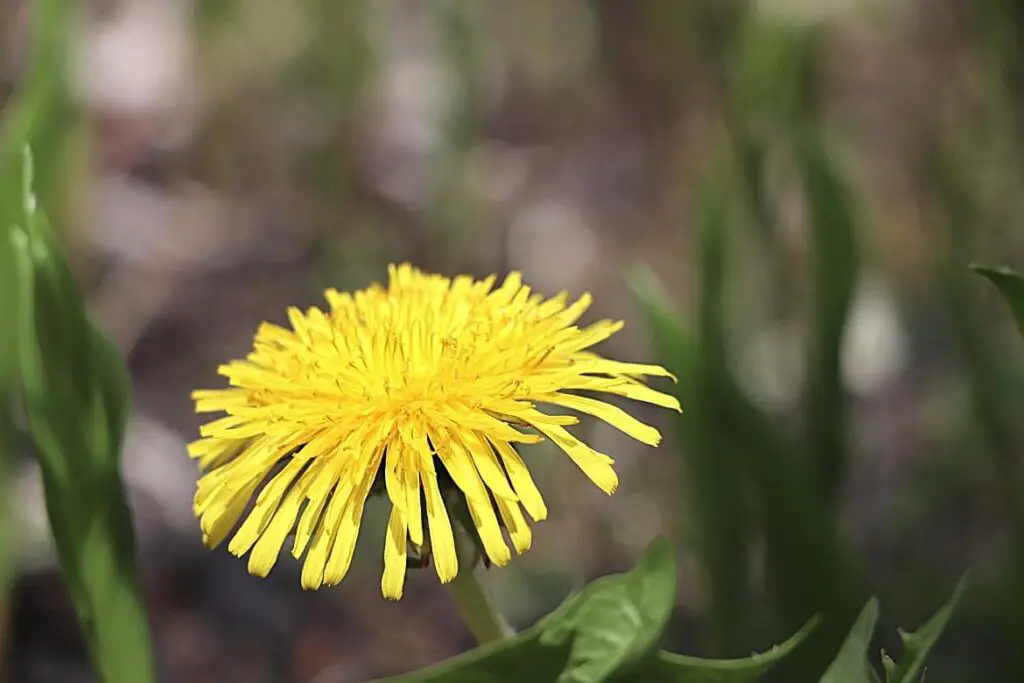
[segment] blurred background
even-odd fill
[[[404,600],[388,603],[378,595],[384,511],[371,509],[353,571],[339,588],[303,594],[296,562],[282,561],[267,581],[248,577],[244,562],[203,548],[190,506],[197,471],[184,452],[197,427],[188,392],[221,385],[215,366],[246,352],[260,320],[284,321],[285,306],[318,304],[323,287],[358,288],[385,277],[386,263],[404,261],[447,274],[520,271],[538,291],[594,292],[592,318],[622,317],[628,326],[603,348],[616,359],[664,363],[681,375],[682,419],[635,407],[669,437],[657,451],[587,421],[579,432],[617,460],[623,485],[608,499],[564,459],[539,446],[525,452],[552,510],[529,553],[487,580],[512,623],[524,628],[592,577],[629,568],[655,534],[668,533],[679,549],[681,593],[665,646],[690,655],[741,656],[783,640],[814,612],[843,633],[869,594],[883,600],[882,648],[898,652],[897,626],[916,627],[948,597],[961,574],[972,566],[971,590],[931,660],[928,683],[1024,680],[1024,503],[1021,491],[1024,349],[995,291],[966,268],[971,261],[1022,263],[1024,196],[1024,6],[1016,0],[431,0],[93,0],[77,4],[66,79],[73,106],[52,114],[62,130],[41,168],[59,190],[58,225],[93,312],[129,359],[135,394],[124,465],[135,515],[152,629],[163,680],[176,683],[341,683],[408,671],[458,653],[473,644],[431,572],[412,572]],[[89,681],[88,660],[49,545],[37,467],[26,450],[14,475],[19,565],[3,630],[6,681],[30,683]],[[25,87],[32,2],[0,0],[0,109]],[[830,660],[834,650],[811,643],[803,659]]]

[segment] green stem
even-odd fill
[[[449,593],[461,617],[480,645],[504,639],[514,633],[504,618],[498,611],[479,580],[475,566],[471,565],[459,572],[455,579],[448,584]]]

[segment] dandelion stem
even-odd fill
[[[480,645],[506,638],[514,633],[504,618],[497,610],[493,602],[481,584],[475,565],[463,569],[447,586],[458,611],[463,620]]]

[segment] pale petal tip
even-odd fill
[[[518,555],[522,555],[529,551],[532,546],[532,535],[530,536],[523,534],[518,539],[513,537],[513,544]]]
[[[457,576],[459,571],[457,565],[453,567],[448,565],[448,563],[437,563],[435,557],[435,566],[440,584],[447,584],[453,581]]]
[[[507,552],[506,548],[506,552],[498,556],[495,556],[488,554],[488,558],[494,566],[503,567],[507,566],[511,561],[511,553]]]
[[[262,553],[254,552],[249,555],[249,560],[247,564],[247,569],[250,574],[259,578],[266,578],[270,573],[276,561],[276,555],[269,553]]]
[[[322,570],[318,571],[315,569],[311,568],[311,564],[308,559],[303,566],[300,579],[300,583],[303,590],[308,591],[316,591],[320,589],[323,584],[323,574]]]
[[[396,575],[398,572],[385,572],[382,577],[381,586],[382,596],[389,601],[399,601],[403,595],[404,589],[404,570],[401,576]]]

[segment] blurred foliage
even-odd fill
[[[6,636],[7,593],[15,560],[12,541],[18,531],[12,526],[9,490],[9,478],[15,464],[17,385],[17,313],[18,289],[11,229],[23,219],[22,153],[25,145],[32,145],[43,160],[47,171],[37,180],[37,192],[53,207],[63,181],[61,155],[70,130],[73,116],[65,66],[69,44],[73,4],[62,0],[42,0],[36,4],[31,33],[28,77],[20,93],[4,106],[0,120],[0,319],[5,320],[5,332],[0,335],[0,491],[4,501],[0,513],[0,637]]]
[[[1024,164],[1024,55],[1020,1],[863,3],[819,0],[668,0],[421,4],[315,1],[286,5],[268,0],[210,0],[196,4],[197,73],[210,106],[192,143],[194,180],[262,214],[261,193],[288,197],[285,223],[315,232],[316,284],[364,283],[395,255],[444,271],[521,267],[532,251],[511,249],[514,233],[550,201],[579,212],[604,273],[614,259],[650,256],[661,279],[641,270],[630,279],[658,357],[677,374],[685,414],[673,427],[680,453],[674,540],[698,557],[706,604],[686,590],[662,643],[717,657],[737,656],[787,636],[816,613],[822,624],[766,677],[784,681],[815,680],[857,624],[834,676],[862,675],[878,615],[860,608],[876,592],[894,621],[934,603],[968,562],[983,563],[948,641],[960,643],[928,675],[928,682],[1024,679],[1024,532],[1019,421],[1024,385],[1020,356],[1009,352],[996,307],[966,268],[971,259],[1006,262],[1022,259],[1020,181]],[[30,143],[38,161],[37,192],[63,234],[69,148],[77,117],[65,84],[68,2],[42,0],[37,6],[28,72],[0,122],[0,230],[21,216],[20,151]],[[852,397],[844,377],[859,287],[879,277],[909,339],[909,362],[880,392]],[[785,376],[794,399],[774,401],[752,394],[742,353],[777,328],[796,330],[798,370]],[[601,572],[634,553],[609,530],[596,551],[578,542],[566,551],[581,573]],[[11,428],[11,348],[0,348],[0,454]],[[547,575],[532,569],[514,591],[522,614],[539,614]],[[0,315],[14,320],[13,267],[6,238],[0,248]],[[401,86],[401,108],[427,112],[399,135],[379,101]],[[721,664],[719,680],[754,680],[766,659]],[[410,45],[433,61],[396,79],[395,54]],[[1007,269],[986,274],[1013,301],[1019,280]],[[644,464],[641,485],[665,486],[667,467]],[[506,175],[507,191],[481,191],[487,174]],[[657,657],[710,670],[713,662],[662,654]],[[378,128],[416,143],[381,145]],[[532,231],[561,234],[564,215]],[[561,643],[551,666],[567,661],[570,645]],[[299,143],[278,129],[302,127]],[[861,355],[883,353],[862,341]],[[876,640],[893,645],[888,626]]]
[[[1,305],[8,332],[0,338],[0,463],[5,473],[14,463],[12,414],[21,403],[43,472],[47,509],[56,546],[100,680],[110,683],[141,683],[154,680],[147,626],[135,566],[133,533],[119,468],[120,451],[129,409],[129,384],[119,352],[87,318],[77,287],[41,204],[60,210],[67,174],[66,153],[75,118],[66,70],[75,5],[61,0],[44,0],[35,5],[32,20],[30,71],[24,88],[5,109],[0,131],[0,271],[3,275]],[[3,581],[6,590],[8,565],[14,560],[12,548],[2,547]],[[31,148],[42,171],[34,175]]]
[[[755,680],[776,662],[790,653],[815,627],[811,622],[787,642],[764,655],[755,655],[743,660],[722,661],[706,660],[664,652],[656,649],[673,607],[676,587],[676,568],[670,544],[663,538],[651,544],[641,562],[630,572],[598,579],[567,599],[562,605],[531,628],[510,638],[492,643],[421,672],[387,679],[390,683],[435,681],[450,683],[465,681],[480,683],[529,679],[542,683],[661,682],[686,681],[690,683],[738,683]]]
[[[17,340],[21,399],[43,475],[47,510],[58,556],[89,645],[98,676],[104,683],[145,683],[155,680],[146,618],[136,569],[133,530],[120,471],[121,448],[130,407],[130,387],[124,364],[116,348],[88,318],[75,282],[33,190],[32,158],[26,152],[23,189],[24,216],[11,233],[18,279]]]
[[[999,290],[1009,307],[1019,331],[1024,335],[1024,275],[1014,269],[1006,267],[995,267],[979,265],[973,265],[972,269],[992,282]]]
[[[822,669],[845,635],[867,590],[842,535],[834,512],[849,472],[848,399],[842,371],[844,341],[861,263],[856,200],[828,145],[818,104],[817,46],[823,34],[817,30],[774,23],[750,13],[740,34],[727,100],[733,164],[714,165],[696,202],[697,302],[693,326],[673,313],[672,296],[659,291],[650,275],[634,279],[634,290],[645,313],[659,360],[680,376],[679,395],[687,411],[679,422],[692,524],[697,528],[703,570],[711,600],[709,617],[715,651],[735,651],[748,637],[752,621],[749,587],[754,563],[753,536],[762,539],[767,592],[788,629],[815,612],[823,616],[823,626],[808,646],[780,668],[778,680],[807,680]],[[748,396],[731,374],[736,364],[727,354],[738,346],[728,332],[738,328],[725,318],[737,296],[723,292],[742,283],[745,267],[728,258],[744,224],[750,225],[774,272],[783,317],[794,316],[792,267],[783,256],[782,235],[791,228],[770,197],[769,162],[781,156],[791,160],[792,182],[800,189],[808,252],[807,302],[802,401],[803,438],[798,438]],[[866,647],[877,617],[869,603],[858,624]],[[825,678],[837,681],[872,680],[852,677],[850,664],[836,663]],[[850,654],[851,640],[841,655],[862,668],[864,655]],[[744,198],[746,211],[725,210],[738,205],[734,198]],[[959,312],[971,311],[970,302],[963,301]]]
[[[919,683],[924,680],[927,657],[945,629],[966,587],[966,576],[958,585],[951,599],[915,633],[899,629],[902,645],[901,661],[897,664],[883,649],[881,662],[885,677],[885,683]],[[879,605],[876,598],[872,598],[863,608],[835,659],[820,679],[820,683],[880,683],[880,678],[869,657],[869,651],[879,615]]]

